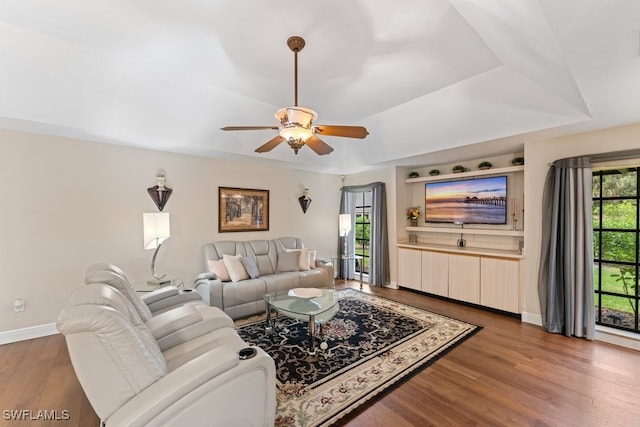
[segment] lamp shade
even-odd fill
[[[339,225],[340,235],[343,236],[347,236],[351,230],[351,214],[340,214],[339,217]]]
[[[143,221],[144,249],[155,249],[165,240],[170,237],[170,217],[169,213],[164,213],[161,212],[157,213],[143,213]]]

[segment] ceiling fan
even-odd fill
[[[327,125],[314,125],[313,123],[317,118],[317,113],[308,108],[298,106],[298,65],[297,54],[306,46],[303,38],[299,36],[290,36],[287,41],[287,45],[294,53],[294,106],[281,108],[274,115],[279,122],[280,126],[229,126],[220,128],[224,131],[251,130],[279,130],[279,135],[273,138],[254,151],[261,153],[270,151],[284,141],[298,154],[299,149],[306,145],[319,155],[324,155],[332,152],[333,148],[320,139],[315,135],[337,136],[362,139],[369,135],[365,127],[357,126]]]

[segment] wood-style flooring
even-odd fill
[[[430,366],[418,372],[359,410],[340,421],[339,425],[393,427],[416,426],[640,426],[640,352],[602,343],[550,334],[538,327],[521,322],[514,318],[402,290],[370,289],[365,284],[365,291],[424,309],[483,326],[482,330]],[[47,337],[0,346],[0,426],[98,426],[99,422],[75,377],[62,335]],[[29,409],[34,417],[41,410],[68,411],[69,419],[60,421],[18,421],[6,419],[7,411]],[[338,286],[358,287],[356,282]]]

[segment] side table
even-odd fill
[[[146,282],[140,282],[132,284],[136,292],[141,293],[146,293],[154,291],[161,288],[165,286],[175,286],[179,289],[184,289],[184,282],[179,279],[172,279],[168,283],[161,285],[157,285],[149,284]]]

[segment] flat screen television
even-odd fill
[[[478,178],[454,181],[429,182],[425,184],[425,222],[430,223],[496,224],[507,224],[507,176],[496,176],[494,177]]]

